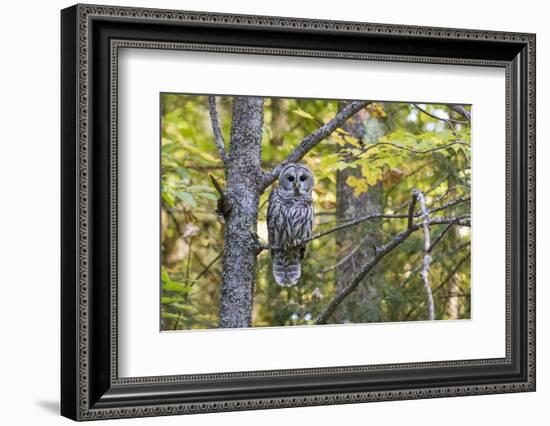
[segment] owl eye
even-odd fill
[[[301,175],[299,179],[301,180],[299,181],[303,181],[302,182],[306,180],[308,178],[304,175]]]
[[[288,181],[292,181],[290,182],[294,181],[294,177],[291,175],[290,175],[287,177]]]

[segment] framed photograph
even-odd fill
[[[515,33],[85,5],[77,5],[61,11],[62,96],[62,342],[61,413],[69,419],[84,420],[486,394],[535,390],[535,35]]]

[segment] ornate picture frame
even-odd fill
[[[61,12],[62,90],[61,158],[62,162],[62,267],[61,300],[62,339],[61,414],[75,420],[85,420],[257,409],[531,391],[535,390],[535,34],[345,22],[87,5],[76,5]],[[181,50],[412,63],[488,66],[506,70],[506,230],[506,324],[505,358],[385,364],[142,377],[119,377],[117,305],[118,215],[117,129],[118,51],[126,47],[141,49]]]

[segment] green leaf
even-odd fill
[[[181,317],[180,315],[168,312],[161,312],[161,317],[164,318],[169,319],[173,319],[177,320],[182,318]]]
[[[184,301],[185,299],[178,297],[161,297],[161,304],[170,304]]]
[[[163,190],[161,194],[162,199],[171,207],[174,207],[175,203],[175,199],[173,195],[172,194],[168,192]]]
[[[216,201],[218,200],[218,196],[216,194],[210,193],[198,193],[197,195],[204,198]]]
[[[187,188],[188,190],[193,192],[196,191],[208,191],[212,192],[216,190],[212,186],[204,185],[192,185]]]
[[[180,148],[180,144],[176,142],[168,142],[170,143],[163,144],[162,147],[162,151],[163,155],[164,153],[169,154],[167,153],[172,153]]]
[[[333,165],[333,169],[336,170],[341,171],[350,168],[355,168],[357,164],[353,163],[348,163],[343,161],[339,161]]]
[[[380,160],[381,163],[388,166],[388,167],[392,169],[397,167],[401,162],[399,157],[395,156],[389,156]]]
[[[361,170],[362,174],[365,178],[367,183],[372,186],[375,185],[380,178],[381,176],[381,169],[372,164],[364,164]]]
[[[164,283],[165,282],[171,281],[171,277],[170,279],[168,272],[167,273],[166,269],[162,268],[161,271],[161,279]]]
[[[315,120],[313,116],[302,109],[300,108],[298,108],[291,111],[295,114],[307,119],[314,120]]]
[[[197,205],[197,204],[192,194],[188,192],[180,191],[174,193],[180,200],[196,209]]]
[[[407,147],[414,148],[417,142],[417,138],[411,133],[404,130],[400,129],[380,138],[379,137],[379,142],[387,142],[399,144]]]
[[[175,172],[183,179],[189,179],[189,174],[185,168],[181,167],[176,167]]]
[[[340,158],[337,154],[330,154],[322,157],[320,161],[319,165],[322,169],[327,168],[329,168],[338,162]]]
[[[188,286],[183,285],[175,281],[170,281],[166,282],[163,282],[162,287],[163,290],[172,291],[178,293],[188,293],[190,292],[192,288]]]
[[[193,309],[193,307],[188,305],[184,305],[180,303],[175,303],[171,305],[174,308],[176,308],[180,310],[188,311],[192,311]]]

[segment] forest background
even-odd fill
[[[259,100],[261,167],[268,175],[303,146],[305,140],[334,124],[329,133],[299,159],[313,171],[316,180],[313,195],[316,217],[314,234],[302,263],[302,277],[296,287],[280,288],[272,278],[266,226],[267,199],[272,181],[259,192],[256,226],[259,247],[250,300],[246,301],[250,319],[243,326],[275,326],[460,319],[470,318],[470,201],[471,173],[470,106],[364,101],[350,114],[343,114],[355,103],[335,100],[264,98]],[[173,94],[165,93],[161,95],[161,330],[199,329],[229,326],[223,320],[224,217],[219,205],[227,183],[227,171],[237,113],[247,115],[246,107],[235,111],[235,97]]]

